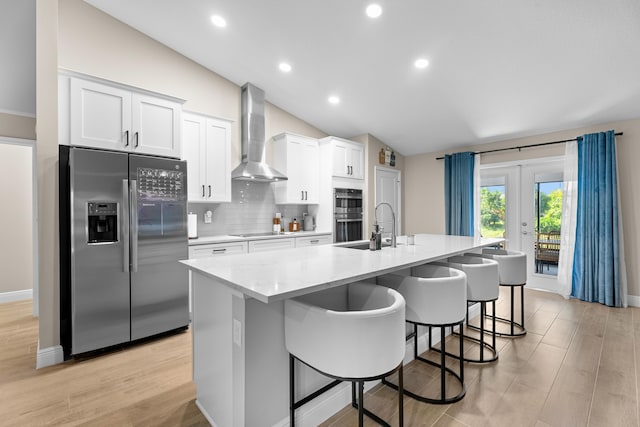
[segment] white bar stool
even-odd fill
[[[464,271],[467,276],[467,299],[468,303],[480,303],[480,337],[477,338],[461,333],[461,337],[465,339],[479,344],[479,358],[464,357],[464,361],[475,363],[487,363],[496,361],[498,358],[498,353],[496,348],[495,319],[495,302],[498,298],[499,294],[499,281],[498,264],[496,261],[481,257],[464,256],[460,255],[448,258],[447,262],[434,262],[433,264],[446,266]],[[484,321],[486,314],[486,306],[487,302],[491,302],[493,307],[493,329],[490,331],[492,340],[491,344],[484,341],[485,330]],[[419,270],[425,267],[421,266],[413,269],[415,275],[421,275]],[[485,358],[484,352],[485,348],[493,354],[489,358]],[[467,311],[467,326],[469,320]],[[434,348],[435,351],[440,351]]]
[[[504,337],[520,337],[526,335],[524,307],[524,288],[527,278],[527,261],[525,252],[497,249],[484,248],[481,254],[473,253],[464,254],[467,256],[478,256],[492,259],[498,262],[499,278],[499,286],[510,287],[510,319],[508,319],[496,316],[496,320],[510,325],[510,331],[507,333],[496,331],[496,335]],[[515,288],[520,288],[520,308],[521,316],[520,323],[515,321],[514,308],[514,296]],[[475,326],[469,324],[469,327],[476,328]]]
[[[406,321],[413,325],[413,333],[406,339],[414,338],[414,358],[440,368],[440,398],[432,398],[419,395],[405,388],[404,393],[415,399],[432,404],[450,404],[460,400],[466,395],[466,389],[464,381],[464,340],[460,338],[459,369],[459,374],[446,366],[445,359],[446,349],[444,339],[446,327],[460,326],[461,331],[465,319],[467,303],[467,291],[466,274],[462,271],[447,267],[436,265],[426,265],[413,270],[417,273],[411,276],[395,274],[389,274],[378,277],[377,284],[394,288],[406,299]],[[418,325],[429,327],[429,347],[431,347],[431,327],[440,327],[442,351],[439,364],[418,355]],[[447,372],[458,380],[461,386],[461,390],[455,397],[446,397],[446,376]],[[398,386],[384,379],[383,382],[397,390]]]
[[[290,355],[290,426],[295,426],[295,410],[342,381],[352,381],[352,405],[358,409],[359,426],[363,426],[363,418],[365,414],[380,424],[388,426],[386,422],[363,407],[364,381],[381,379],[397,371],[402,378],[402,364],[405,352],[405,301],[399,293],[389,288],[361,282],[349,284],[284,301],[285,345]],[[336,381],[295,402],[294,363],[296,359]],[[401,387],[398,394],[399,425],[403,426],[403,395]],[[356,403],[355,392],[355,383],[358,383],[358,398]]]

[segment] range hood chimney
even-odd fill
[[[241,87],[241,127],[242,161],[232,172],[232,179],[259,182],[271,182],[287,180],[286,176],[271,167],[265,163],[265,130],[264,103],[265,96],[264,91],[249,83],[247,83]]]

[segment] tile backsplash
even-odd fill
[[[315,216],[317,207],[302,205],[276,205],[273,190],[271,184],[267,183],[239,181],[232,181],[232,203],[189,203],[187,211],[198,215],[197,231],[199,237],[234,234],[265,232],[272,231],[273,218],[276,212],[280,212],[284,220],[284,229],[288,231],[288,224],[294,217],[302,223],[303,213],[307,212]],[[204,224],[204,214],[208,209],[213,213],[212,223]]]

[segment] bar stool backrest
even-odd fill
[[[505,285],[521,285],[527,283],[527,258],[525,252],[515,251],[506,251],[502,250],[498,251],[487,249],[483,249],[483,255],[488,256],[498,262],[499,266],[500,284]]]
[[[391,274],[379,277],[378,283],[395,289],[402,294],[406,302],[406,319],[411,322],[432,325],[448,325],[461,322],[465,318],[467,303],[467,293],[466,274],[462,271],[443,266],[431,265],[425,265],[412,269],[413,276],[406,276]]]
[[[359,282],[321,291],[285,301],[285,345],[288,351],[299,359],[323,373],[342,378],[366,378],[380,375],[395,369],[404,358],[405,348],[405,300],[400,294],[392,289],[366,283]]]
[[[467,299],[470,301],[491,301],[497,299],[499,295],[499,280],[498,263],[493,260],[481,257],[464,256],[458,255],[449,258],[444,265],[464,271],[467,276]],[[441,264],[437,262],[433,264]]]

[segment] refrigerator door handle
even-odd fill
[[[129,183],[128,179],[122,179],[122,208],[120,213],[121,217],[120,221],[123,249],[123,272],[130,272],[129,243],[129,222],[127,217],[129,210]]]
[[[131,248],[131,272],[137,272],[138,268],[138,216],[137,212],[138,208],[137,203],[137,180],[130,180],[130,212],[131,218],[130,222]]]

